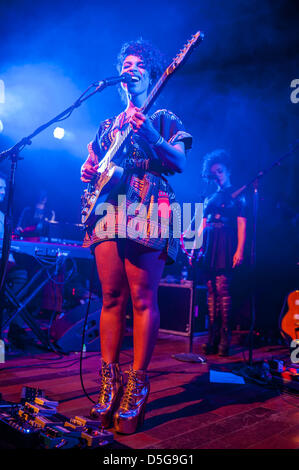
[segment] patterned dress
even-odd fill
[[[113,162],[125,169],[120,183],[110,192],[107,200],[113,210],[98,219],[94,226],[87,230],[83,246],[93,249],[99,243],[106,240],[118,238],[129,238],[143,245],[167,253],[167,264],[175,261],[178,250],[180,233],[174,231],[174,220],[180,220],[180,208],[175,201],[175,194],[168,182],[166,176],[174,173],[159,157],[153,148],[142,138],[135,133],[131,133],[121,154]],[[192,136],[184,131],[182,123],[179,118],[168,110],[157,110],[150,118],[153,126],[169,144],[184,142],[185,150],[190,150],[192,143]],[[96,164],[102,159],[109,148],[117,132],[125,126],[125,112],[120,115],[102,122],[94,140],[88,145],[89,155],[85,163]]]

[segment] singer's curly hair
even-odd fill
[[[121,73],[122,66],[125,59],[128,55],[133,55],[141,58],[144,62],[146,70],[149,72],[150,80],[150,84],[154,84],[158,80],[162,74],[164,70],[166,62],[165,57],[150,41],[139,38],[138,40],[132,41],[127,42],[122,45],[120,52],[117,57],[116,67],[119,73]],[[119,85],[119,91],[123,99],[124,93],[121,87]]]
[[[133,55],[141,58],[144,62],[146,70],[149,72],[150,78],[154,81],[158,79],[163,72],[165,61],[164,57],[160,51],[148,41],[140,38],[135,41],[126,42],[122,46],[119,54],[117,58],[117,69],[120,74],[122,66],[125,59],[128,55]]]
[[[226,150],[222,149],[217,149],[212,152],[205,155],[203,160],[202,171],[202,177],[207,180],[211,179],[211,167],[215,164],[221,164],[225,166],[228,170],[230,170],[231,160],[230,156]]]

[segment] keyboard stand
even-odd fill
[[[30,301],[34,298],[54,274],[56,275],[59,269],[64,263],[57,263],[51,266],[44,266],[39,269],[28,283],[21,289],[16,296],[6,284],[4,294],[5,298],[15,310],[2,326],[2,331],[7,328],[16,316],[20,315],[23,320],[28,326],[37,339],[48,349],[50,349],[47,335],[41,330],[33,316],[28,311],[26,307]],[[26,296],[30,287],[36,282],[39,284]]]

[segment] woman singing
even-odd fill
[[[135,80],[121,85],[126,99],[126,109],[117,116],[103,121],[94,140],[89,145],[89,155],[82,167],[81,180],[88,183],[94,179],[100,161],[118,133],[130,125],[133,131],[127,140],[118,163],[124,170],[122,180],[115,190],[110,193],[108,201],[115,209],[115,219],[112,224],[115,233],[109,232],[109,218],[101,218],[85,236],[85,246],[90,246],[94,252],[100,281],[102,286],[103,304],[100,319],[100,336],[102,361],[101,374],[101,385],[97,404],[91,409],[91,414],[94,418],[101,419],[104,427],[109,427],[113,421],[116,431],[127,434],[134,433],[138,425],[142,425],[150,387],[147,371],[151,358],[159,329],[159,313],[157,301],[158,286],[165,264],[175,261],[178,249],[178,239],[173,236],[173,214],[167,210],[158,211],[160,216],[154,237],[147,229],[137,238],[132,226],[133,216],[119,217],[118,195],[124,195],[127,210],[133,204],[142,204],[149,214],[154,204],[167,203],[167,207],[175,201],[173,191],[164,175],[183,172],[186,158],[184,153],[191,147],[192,137],[184,131],[181,121],[172,113],[164,109],[156,111],[150,116],[144,115],[141,111],[150,90],[162,72],[161,54],[147,41],[139,40],[124,44],[118,57],[118,73],[129,73]],[[125,326],[126,305],[130,295],[133,306],[133,342],[134,356],[125,387],[119,365],[119,357]],[[162,225],[161,221],[164,216],[169,218],[169,234],[167,238],[161,236]]]

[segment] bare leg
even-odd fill
[[[127,240],[125,258],[125,268],[130,289],[133,307],[134,321],[134,330],[133,334],[134,348],[134,355],[133,370],[146,370],[149,364],[155,344],[158,332],[160,321],[157,296],[159,283],[162,275],[165,263],[165,255],[161,253],[143,246],[133,241]]]
[[[95,255],[98,273],[102,288],[103,299],[103,303],[100,320],[100,328],[101,350],[102,359],[108,364],[118,362],[121,345],[125,329],[125,319],[126,307],[129,295],[129,289],[125,270],[123,257],[121,251],[122,245],[113,240],[109,240],[101,243],[95,247]]]

